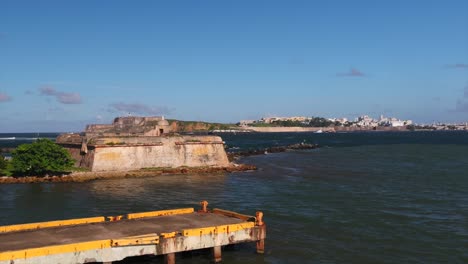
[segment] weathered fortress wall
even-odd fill
[[[107,143],[101,144],[87,145],[87,153],[81,151],[82,144],[62,144],[72,155],[76,162],[76,166],[89,168],[92,171],[126,171],[144,168],[159,167],[179,167],[186,166],[191,167],[210,166],[225,167],[230,165],[224,148],[224,144],[221,138],[217,136],[172,136],[168,137],[158,137],[156,141],[141,143],[129,143],[127,142],[137,141],[137,138],[128,137],[122,138],[114,137],[111,139],[107,139]]]
[[[117,117],[112,124],[108,125],[95,124],[87,126],[85,132],[78,134],[63,134],[58,137],[56,142],[66,148],[76,161],[75,166],[92,169],[90,171],[124,171],[135,170],[144,168],[165,167],[175,168],[184,166],[191,167],[201,167],[205,166],[228,167],[229,163],[227,155],[224,149],[224,143],[219,136],[182,136],[172,132],[168,122],[162,117]]]
[[[161,145],[147,145],[140,146],[136,145],[118,146],[103,146],[95,148],[94,161],[92,168],[93,171],[126,170],[153,167],[176,167],[187,166],[191,167],[202,166],[228,166],[229,163],[225,152],[223,143],[220,137],[208,137],[175,137],[161,138]]]

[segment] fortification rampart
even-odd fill
[[[94,142],[87,144],[84,150],[83,144],[75,143],[57,142],[68,150],[76,161],[76,166],[88,168],[92,171],[124,171],[156,167],[170,167],[172,168],[185,166],[190,167],[212,166],[221,167],[229,166],[229,162],[224,147],[224,143],[219,136],[171,136],[167,137],[123,137],[99,138]]]
[[[135,170],[144,168],[165,167],[173,168],[185,166],[190,167],[201,167],[205,166],[226,167],[230,165],[224,147],[224,143],[219,136],[182,136],[172,133],[168,122],[162,117],[117,117],[111,125],[88,125],[85,132],[80,134],[63,134],[58,137],[56,142],[66,148],[76,161],[75,166],[88,168],[92,171],[124,171]]]

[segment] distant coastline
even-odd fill
[[[284,127],[281,126],[277,127],[243,127],[242,130],[254,132],[267,133],[290,132],[322,132],[326,133],[343,132],[376,131],[412,131],[404,127],[340,127]]]
[[[443,123],[423,124],[419,124],[415,123],[411,120],[403,120],[393,117],[384,117],[382,114],[377,120],[367,115],[363,115],[358,117],[352,121],[345,118],[335,118],[313,117],[302,116],[280,117],[266,117],[256,120],[242,120],[236,124],[238,127],[255,131],[268,132],[311,132],[320,130],[330,132],[337,131],[404,131],[408,130],[412,131],[423,130],[468,130],[468,122],[447,124]],[[256,129],[259,127],[287,127],[284,129]],[[299,127],[293,129],[292,127]]]

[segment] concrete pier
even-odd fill
[[[175,253],[207,248],[212,248],[213,263],[221,262],[222,257],[221,252],[222,246],[239,243],[252,242],[257,243],[257,253],[263,253],[266,234],[266,227],[261,218],[264,214],[258,213],[254,216],[245,215],[230,211],[219,209],[207,210],[207,204],[202,203],[202,209],[197,212],[192,208],[187,208],[139,213],[106,217],[97,217],[5,226],[0,227],[0,264],[22,264],[33,263],[38,264],[53,263],[68,264],[96,262],[109,263],[129,257],[147,255],[164,255],[165,263],[175,263]]]

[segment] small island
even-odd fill
[[[115,118],[112,124],[92,124],[87,126],[83,133],[67,133],[59,135],[55,142],[47,139],[40,139],[32,144],[24,144],[13,151],[13,159],[11,163],[1,159],[5,164],[0,164],[12,177],[0,177],[0,183],[70,182],[81,182],[99,179],[129,177],[144,177],[165,174],[210,173],[221,173],[239,171],[255,170],[256,166],[233,163],[229,160],[221,137],[213,135],[181,135],[173,131],[171,124],[162,117],[146,117],[129,116]],[[53,162],[41,159],[41,154],[36,153],[50,149]],[[42,163],[33,168],[28,163],[37,162]],[[56,162],[64,160],[63,165]]]
[[[130,116],[115,118],[113,124],[96,124],[88,125],[83,133],[60,134],[55,142],[68,150],[75,161],[75,166],[88,169],[93,172],[102,171],[126,171],[150,168],[202,167],[228,167],[230,164],[224,148],[224,143],[221,137],[212,135],[180,135],[172,131],[168,121],[161,117],[145,117]]]

